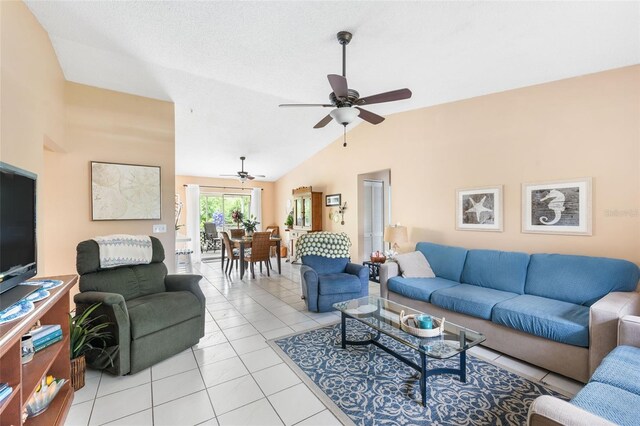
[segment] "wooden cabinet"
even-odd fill
[[[322,192],[313,192],[311,186],[307,187],[301,187],[293,190],[294,224],[293,228],[296,230],[317,231],[322,231]]]
[[[68,316],[70,310],[69,291],[77,281],[77,275],[50,278],[62,280],[63,284],[56,288],[48,290],[51,295],[46,299],[35,303],[35,309],[24,317],[0,326],[0,382],[6,382],[13,387],[13,392],[9,397],[0,403],[0,426],[19,425],[63,425],[73,398],[73,391],[68,381],[63,387],[47,409],[41,414],[22,423],[21,417],[28,401],[43,377],[50,374],[58,378],[70,379],[70,358]],[[21,365],[21,338],[39,319],[42,324],[61,324],[64,338],[59,342],[35,354],[33,360],[25,365]]]

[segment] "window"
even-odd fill
[[[231,212],[235,210],[240,210],[243,214],[245,218],[249,218],[250,214],[250,210],[251,196],[242,194],[201,194],[200,199],[200,228],[204,229],[204,222],[212,222],[216,224],[217,230],[222,230],[236,227],[231,218]]]

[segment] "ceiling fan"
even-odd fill
[[[241,156],[240,159],[242,163],[241,170],[242,171],[239,171],[235,174],[223,174],[219,176],[228,177],[234,177],[238,178],[243,184],[246,180],[252,180],[256,178],[257,177],[261,177],[263,178],[267,176],[263,175],[251,175],[246,171],[244,171],[244,162],[246,158],[247,157]]]
[[[333,107],[334,109],[314,126],[314,128],[321,128],[327,125],[330,121],[334,119],[345,127],[352,122],[358,116],[364,120],[375,125],[383,122],[385,118],[360,107],[374,104],[394,101],[411,98],[412,92],[406,88],[364,97],[361,98],[357,90],[349,89],[346,78],[346,47],[352,39],[352,33],[345,31],[337,32],[337,38],[342,47],[343,58],[342,69],[342,75],[330,74],[327,76],[333,92],[329,96],[330,103],[326,104],[280,104],[279,107]]]

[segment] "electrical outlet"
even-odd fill
[[[153,227],[152,232],[155,233],[166,233],[167,231],[167,229],[166,224],[154,224]]]

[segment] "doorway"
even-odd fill
[[[207,238],[205,231],[205,223],[214,223],[216,233],[238,227],[233,221],[231,217],[231,213],[236,210],[242,211],[244,217],[248,218],[250,214],[251,195],[242,194],[202,193],[200,197],[200,240],[202,256],[202,261],[210,261],[220,259],[221,255],[221,244]],[[217,238],[222,238],[218,233]]]
[[[358,253],[360,261],[369,260],[372,252],[385,250],[385,245],[383,237],[385,227],[389,224],[390,218],[390,197],[391,193],[390,176],[390,169],[358,175]]]

